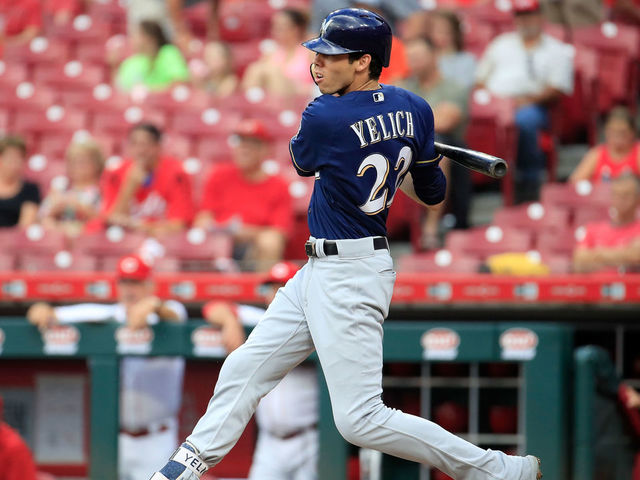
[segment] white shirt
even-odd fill
[[[122,429],[134,432],[147,429],[152,429],[169,422],[176,422],[182,398],[182,384],[184,372],[184,359],[177,357],[123,357],[121,365],[120,423]],[[53,310],[60,324],[101,322],[112,320],[126,324],[126,310],[123,304],[80,304],[72,306],[57,307]],[[179,317],[179,321],[184,322],[187,318],[186,308],[177,301],[169,300],[164,302],[164,306],[175,312]],[[157,324],[159,320],[158,314],[152,313],[147,318],[149,325]]]
[[[319,394],[316,369],[314,365],[301,365],[289,372],[275,388],[260,401],[256,411],[256,421],[259,428],[278,436],[283,436],[312,427],[318,423],[318,410]],[[238,305],[237,310],[238,316],[243,325],[250,326],[255,326],[266,311],[263,309],[246,305]]]
[[[574,51],[572,47],[544,33],[539,42],[534,48],[526,49],[520,35],[516,32],[509,32],[501,35],[494,39],[487,48],[476,70],[476,81],[482,83],[494,94],[505,97],[512,97],[524,95],[535,95],[542,92],[548,87],[552,87],[564,93],[569,94],[573,91],[573,61]]]

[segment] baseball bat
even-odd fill
[[[440,154],[465,167],[472,170],[494,178],[501,178],[506,175],[508,168],[506,161],[500,158],[481,152],[469,149],[462,148],[435,142],[435,149],[436,153]]]

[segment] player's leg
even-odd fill
[[[337,428],[349,442],[406,459],[434,466],[457,480],[535,480],[537,469],[527,458],[508,456],[501,452],[482,449],[448,432],[433,422],[386,407],[381,400],[382,388],[382,323],[387,314],[395,278],[389,254],[377,254],[368,258],[354,259],[340,259],[336,256],[313,261],[309,287],[308,305],[305,309],[310,329],[329,389]]]
[[[277,294],[264,316],[243,345],[228,356],[223,365],[210,402],[206,411],[183,446],[178,449],[164,468],[152,478],[156,480],[196,479],[207,469],[217,464],[236,443],[254,412],[260,399],[276,386],[281,379],[313,351],[313,346],[300,301],[300,294],[304,286],[304,267]],[[186,464],[194,461],[191,470]]]

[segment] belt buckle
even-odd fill
[[[315,242],[308,241],[306,242],[305,243],[305,251],[307,256],[310,257],[317,257]]]

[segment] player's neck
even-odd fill
[[[377,79],[371,79],[367,76],[366,78],[357,78],[349,85],[347,87],[340,95],[355,91],[360,91],[377,90],[381,88],[379,83]]]

